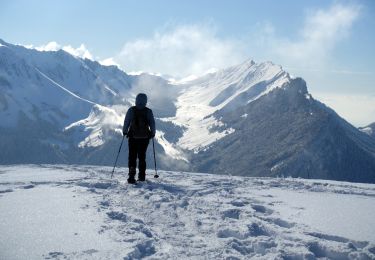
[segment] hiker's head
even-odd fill
[[[143,93],[139,93],[136,97],[136,99],[135,103],[137,108],[144,108],[146,106],[147,102],[147,95]]]

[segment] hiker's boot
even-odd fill
[[[127,180],[129,184],[135,184],[136,182],[135,178],[136,172],[136,168],[134,167],[130,167],[129,170],[129,176]]]
[[[146,174],[145,171],[139,171],[138,176],[138,181],[145,181]]]

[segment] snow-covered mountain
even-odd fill
[[[102,66],[97,62],[75,57],[62,50],[56,51],[38,51],[0,41],[0,126],[1,138],[0,163],[40,163],[45,162],[107,164],[113,163],[113,150],[119,143],[121,139],[121,129],[125,112],[130,105],[134,103],[134,98],[138,91],[150,92],[151,88],[155,93],[163,91],[164,97],[150,101],[156,115],[169,116],[173,115],[174,107],[171,96],[176,96],[175,91],[165,79],[144,74],[137,76],[128,75],[115,66]],[[160,126],[168,127],[171,123],[161,123]],[[119,163],[125,164],[125,155]],[[171,159],[166,154],[166,160]]]
[[[286,176],[356,181],[361,182],[374,182],[375,170],[375,140],[361,132],[341,118],[332,110],[313,98],[308,92],[304,80],[298,79],[292,79],[281,87],[261,97],[257,100],[232,111],[220,110],[214,113],[215,118],[220,118],[224,125],[229,125],[234,129],[233,133],[212,144],[209,150],[197,154],[195,158],[198,171],[208,171],[225,172],[229,174],[259,176]]]
[[[116,174],[115,179],[110,179],[111,167],[59,165],[36,165],[0,166],[0,259],[106,259],[110,260],[125,259],[375,259],[375,207],[375,185],[319,180],[306,180],[286,178],[249,178],[207,174],[160,171],[160,179],[149,179],[144,184],[128,185],[125,176]]]
[[[375,122],[365,127],[360,127],[359,130],[375,138]]]
[[[125,112],[134,101],[135,94],[142,91],[149,95],[149,104],[157,118],[156,151],[160,167],[166,169],[192,170],[248,176],[286,176],[343,180],[362,182],[375,182],[375,140],[352,126],[323,104],[313,98],[307,91],[306,83],[301,79],[292,77],[280,67],[270,62],[256,63],[250,60],[229,68],[217,71],[189,81],[169,81],[158,76],[147,74],[129,75],[114,66],[103,66],[94,61],[75,57],[63,51],[43,52],[0,41],[0,146],[0,163],[67,163],[112,165],[121,137],[121,129]],[[126,165],[127,149],[123,150],[119,165]],[[150,148],[148,159],[152,158]]]
[[[213,73],[207,75],[185,84],[184,89],[178,97],[176,104],[177,108],[176,117],[167,119],[178,125],[184,126],[186,130],[178,141],[177,145],[184,149],[198,151],[206,148],[212,143],[233,132],[233,128],[224,125],[220,118],[215,118],[214,113],[219,110],[234,110],[256,100],[260,97],[281,86],[290,80],[290,76],[279,67],[269,62],[257,64],[250,60],[238,65]],[[214,130],[219,128],[221,130]]]
[[[269,62],[257,64],[252,61],[247,61],[242,64],[211,74],[186,84],[176,103],[177,109],[176,116],[170,120],[186,129],[176,144],[187,150],[194,151],[189,158],[195,171],[250,176],[286,176],[369,182],[375,182],[375,142],[336,114],[333,110],[316,100],[308,93],[306,83],[301,78],[293,78],[280,67]]]

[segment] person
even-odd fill
[[[135,106],[130,107],[127,112],[124,120],[123,131],[123,135],[128,138],[128,146],[129,150],[128,163],[129,170],[128,183],[135,184],[136,182],[135,177],[136,173],[137,159],[138,157],[138,181],[145,181],[146,173],[146,153],[149,142],[149,139],[154,138],[155,134],[155,121],[152,110],[146,107],[147,101],[147,95],[143,93],[139,93],[136,97]]]

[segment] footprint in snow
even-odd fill
[[[48,256],[45,257],[45,259],[52,259],[64,256],[64,253],[62,252],[50,252],[49,251]]]
[[[3,193],[7,193],[15,191],[12,189],[7,189],[5,190],[0,190],[0,194]]]
[[[107,216],[112,219],[114,220],[118,220],[124,222],[130,221],[129,220],[129,219],[127,215],[121,212],[111,211],[109,212],[107,212]]]
[[[250,203],[242,200],[235,200],[231,202],[230,201],[231,205],[238,207],[243,207],[247,205],[248,204]]]
[[[226,218],[239,219],[240,215],[240,212],[242,212],[238,209],[229,209],[222,212],[222,218],[224,219]]]
[[[145,240],[147,241],[142,241],[136,245],[134,250],[129,254],[123,258],[124,260],[139,259],[146,258],[144,257],[150,256],[156,253],[156,250],[152,240]]]
[[[251,206],[256,212],[264,214],[269,215],[273,213],[273,210],[265,207],[266,206],[255,204],[251,205]]]
[[[112,182],[92,182],[94,183],[86,182],[78,182],[77,185],[83,187],[85,187],[93,189],[107,189],[112,188],[116,185]]]
[[[271,235],[270,234],[265,227],[256,223],[253,223],[247,226],[247,230],[235,230],[237,229],[228,228],[222,229],[217,232],[217,237],[220,238],[232,238],[230,237],[236,238],[242,240],[251,237],[265,236],[269,237]]]
[[[270,223],[272,223],[280,227],[285,228],[291,228],[295,226],[295,223],[288,222],[279,218],[269,218],[267,219],[263,219],[266,221]]]
[[[369,243],[365,241],[358,241],[350,240],[346,238],[334,235],[325,234],[316,232],[307,232],[306,234],[317,238],[335,242],[343,243],[347,243],[351,244],[356,248],[362,248],[366,247]]]
[[[31,189],[35,187],[36,186],[31,184],[29,185],[24,186],[21,188],[26,189]]]

